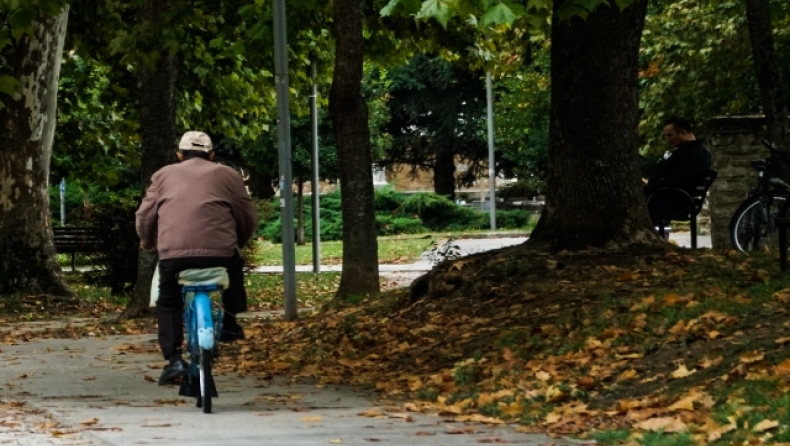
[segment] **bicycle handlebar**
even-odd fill
[[[762,143],[771,151],[771,153],[782,157],[785,161],[790,162],[790,155],[782,148],[778,146],[773,142],[767,139],[762,139]]]

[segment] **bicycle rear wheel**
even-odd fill
[[[200,395],[198,402],[198,407],[202,407],[204,413],[211,413],[212,407],[212,395],[214,387],[211,372],[213,357],[213,352],[210,350],[201,348],[199,362],[199,373]]]
[[[732,247],[741,251],[769,251],[778,249],[778,232],[774,220],[779,214],[788,198],[778,195],[774,195],[762,200],[758,196],[744,202],[736,211],[731,221],[730,227]]]

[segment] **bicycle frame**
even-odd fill
[[[188,351],[194,351],[195,343],[197,343],[197,347],[209,350],[215,349],[215,335],[221,331],[222,310],[221,307],[217,306],[217,312],[212,311],[212,304],[209,293],[223,289],[217,285],[184,285],[183,290],[185,309],[185,317]],[[194,295],[190,299],[190,292]]]

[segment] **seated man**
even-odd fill
[[[247,310],[243,276],[243,262],[237,250],[249,241],[257,227],[257,214],[239,173],[232,169],[212,162],[215,155],[211,140],[204,132],[185,132],[179,143],[177,154],[179,163],[167,166],[156,172],[136,215],[136,228],[143,249],[157,249],[159,257],[159,297],[157,302],[158,338],[163,357],[170,362],[165,366],[158,385],[170,384],[174,379],[187,375],[188,368],[181,355],[183,339],[183,304],[180,286],[177,281],[179,272],[190,268],[226,267],[231,285],[222,294],[224,314],[220,341],[227,342],[243,338],[244,334],[234,315]]]
[[[688,121],[681,117],[672,117],[665,121],[663,128],[663,134],[668,143],[675,147],[669,156],[659,164],[657,170],[649,179],[645,189],[645,196],[648,197],[663,187],[676,187],[682,189],[693,196],[697,185],[700,179],[711,167],[711,156],[710,152],[702,141],[696,138]],[[678,195],[660,195],[655,197],[648,202],[648,208],[652,221],[656,227],[667,223],[661,219],[668,212],[683,206],[688,202]]]

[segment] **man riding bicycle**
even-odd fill
[[[166,166],[156,172],[136,215],[136,228],[143,249],[157,249],[159,257],[159,297],[157,302],[158,340],[163,355],[168,361],[159,379],[159,385],[166,385],[188,374],[188,366],[182,358],[183,328],[183,304],[178,277],[178,272],[193,268],[226,267],[231,285],[221,294],[224,312],[220,342],[231,342],[245,337],[234,315],[248,310],[243,277],[243,263],[237,248],[248,243],[257,227],[257,214],[239,173],[229,167],[213,163],[215,154],[210,138],[204,132],[189,131],[184,134],[179,142],[177,154],[179,163]]]

